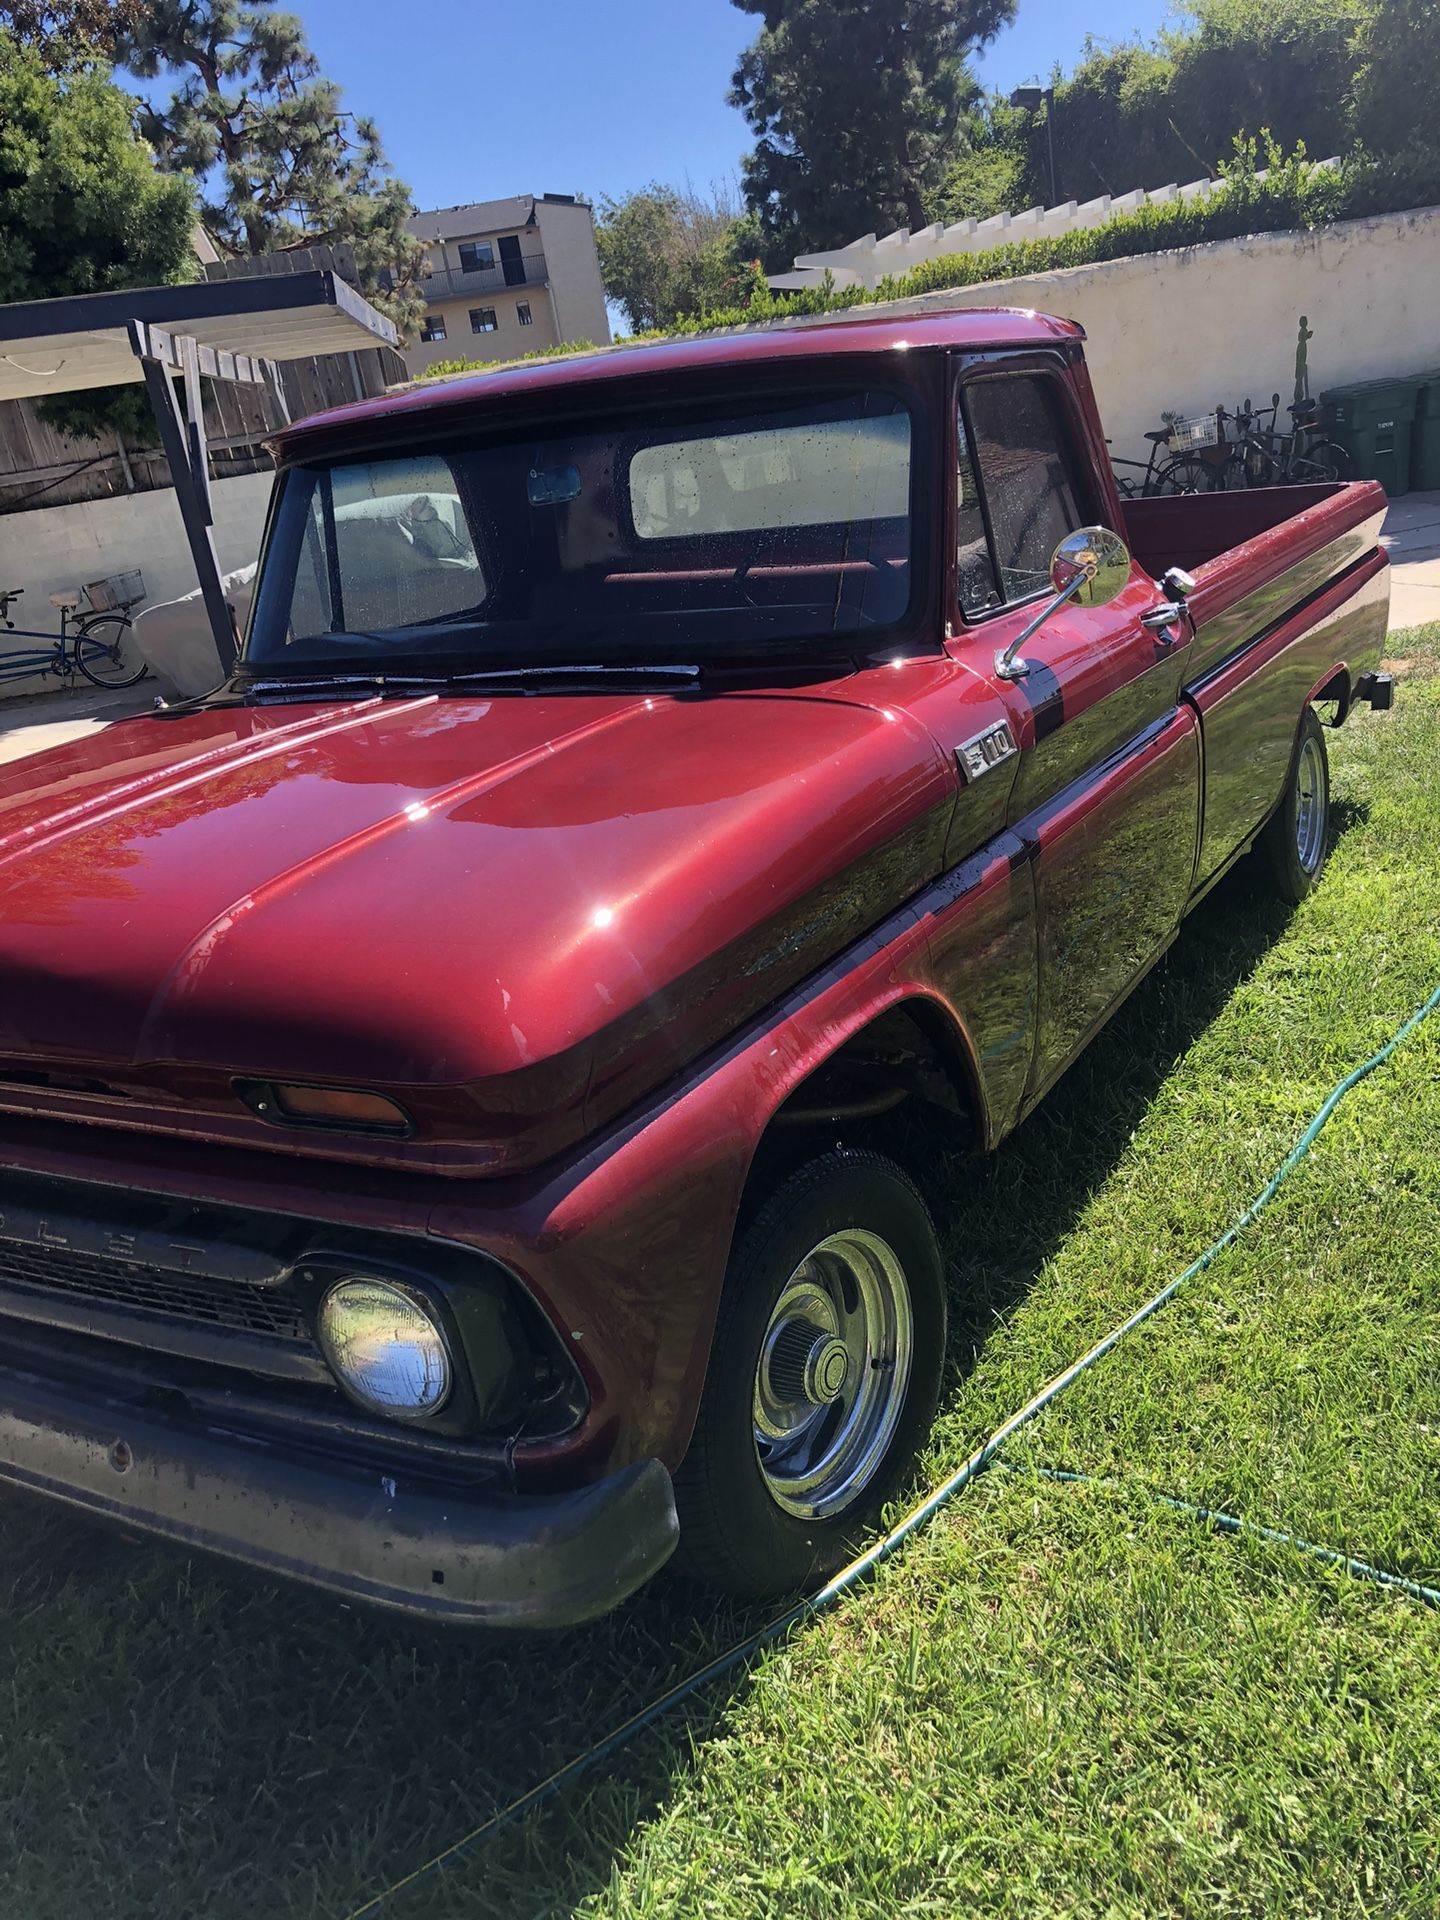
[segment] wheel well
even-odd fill
[[[885,1152],[907,1164],[913,1162],[921,1134],[933,1146],[936,1135],[952,1149],[975,1150],[981,1145],[981,1118],[962,1042],[943,1013],[918,1000],[891,1007],[849,1038],[796,1087],[770,1118],[757,1150],[750,1187],[763,1189],[794,1164],[824,1147],[857,1146]]]

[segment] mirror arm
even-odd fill
[[[999,677],[1006,680],[1015,680],[1025,677],[1030,671],[1029,663],[1019,656],[1019,649],[1063,606],[1075,595],[1086,582],[1086,574],[1077,571],[1076,576],[1067,587],[1046,604],[1005,649],[996,651],[993,668]]]

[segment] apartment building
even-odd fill
[[[576,340],[607,344],[610,334],[590,206],[572,195],[544,194],[469,204],[415,214],[408,229],[428,247],[429,274],[420,286],[428,306],[424,323],[403,354],[411,375],[420,374],[437,363],[454,359],[509,360],[538,349]]]

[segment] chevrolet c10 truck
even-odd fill
[[[939,1129],[979,1153],[1014,1129],[1172,942],[1185,916],[1243,855],[1297,903],[1325,861],[1329,789],[1323,718],[1388,704],[1383,492],[1371,482],[1121,501],[1074,324],[1025,312],[877,310],[865,315],[518,367],[312,417],[287,432],[239,669],[221,689],[8,767],[0,778],[0,1480],[335,1593],[446,1620],[563,1626],[616,1604],[668,1560],[742,1595],[790,1592],[841,1564],[911,1472],[938,1403],[948,1283],[911,1143]]]

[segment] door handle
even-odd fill
[[[1183,601],[1162,601],[1145,612],[1141,617],[1142,625],[1154,632],[1166,634],[1171,627],[1186,619],[1188,611]]]
[[[1194,622],[1188,606],[1189,595],[1195,590],[1197,583],[1191,574],[1178,567],[1171,567],[1157,585],[1158,590],[1170,596],[1141,615],[1142,625],[1166,639],[1169,644],[1175,644],[1177,636],[1170,630],[1183,622],[1188,622],[1193,636]]]

